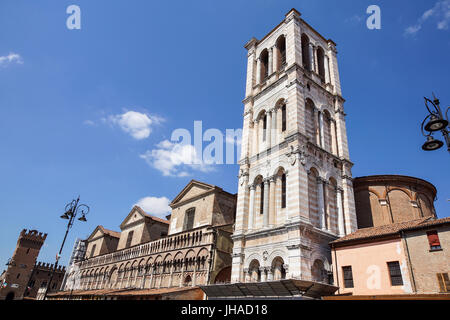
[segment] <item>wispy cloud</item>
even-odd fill
[[[435,3],[433,7],[425,11],[417,21],[416,24],[409,26],[405,29],[405,35],[407,36],[414,35],[422,29],[423,24],[427,21],[431,19],[435,19],[437,29],[442,30],[446,30],[449,28],[450,20],[450,0],[440,0]]]
[[[9,65],[14,63],[19,64],[23,64],[23,60],[21,56],[19,54],[10,52],[7,56],[0,56],[0,67],[5,67]]]
[[[139,156],[143,159],[152,167],[160,171],[165,176],[185,177],[186,176],[192,175],[193,171],[208,172],[215,170],[213,166],[205,163],[201,160],[201,156],[198,155],[194,146],[190,144],[176,143],[165,140],[157,144],[155,149],[150,150]]]
[[[140,207],[145,211],[156,216],[163,218],[167,215],[170,211],[171,210],[169,206],[170,200],[166,197],[155,197],[150,196],[142,198],[135,204]]]
[[[127,133],[132,137],[137,140],[141,140],[149,137],[149,136],[152,131],[152,126],[160,123],[165,120],[160,117],[139,112],[135,111],[128,111],[124,113],[116,115],[111,115],[101,120],[110,124],[119,126],[123,131]]]

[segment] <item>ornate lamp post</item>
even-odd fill
[[[422,149],[426,151],[432,151],[441,148],[444,144],[441,140],[436,139],[432,136],[434,132],[441,131],[447,146],[447,149],[450,153],[450,143],[449,132],[448,128],[449,124],[447,113],[450,108],[449,106],[445,113],[445,118],[440,108],[439,101],[433,94],[433,101],[425,97],[424,98],[426,107],[429,113],[429,114],[423,121],[421,125],[422,134],[427,138],[427,141],[423,144]],[[433,107],[430,110],[429,104]],[[424,129],[428,132],[426,135]],[[428,118],[429,120],[425,125]]]
[[[65,213],[60,217],[63,219],[69,220],[67,226],[64,238],[62,243],[58,254],[56,257],[56,261],[46,288],[44,296],[44,300],[46,299],[48,291],[50,288],[51,282],[53,278],[55,270],[57,269],[58,263],[69,231],[73,225],[74,221],[78,214],[82,215],[77,219],[80,221],[87,222],[86,216],[89,212],[89,207],[84,204],[79,204],[80,197],[78,196],[77,200],[73,200],[65,206]]]

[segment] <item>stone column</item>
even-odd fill
[[[269,48],[268,53],[269,54],[268,59],[268,76],[270,76],[273,72],[273,47],[271,48]]]
[[[252,230],[253,229],[254,211],[255,193],[255,188],[256,188],[254,184],[251,184],[249,188],[250,188],[250,201],[249,205],[248,226],[248,230]]]
[[[325,230],[326,226],[325,225],[325,218],[324,199],[323,185],[323,181],[319,176],[317,179],[318,199],[318,209],[320,225],[322,230]]]
[[[149,287],[150,289],[153,288],[153,281],[154,271],[154,267],[152,264],[150,267],[150,280]]]
[[[181,272],[181,276],[180,280],[179,287],[182,287],[183,286],[184,278],[185,265],[185,261],[183,259],[182,261]]]
[[[323,181],[324,197],[324,210],[325,226],[326,230],[330,231],[331,226],[330,209],[330,200],[329,198],[330,196],[328,188],[329,182],[327,181]]]
[[[251,275],[248,269],[249,268],[245,268],[243,269],[244,275],[244,282],[247,283],[251,282]]]
[[[173,262],[170,266],[170,276],[168,286],[169,288],[172,287],[173,275]]]
[[[338,220],[338,224],[339,236],[341,237],[345,235],[345,231],[344,226],[345,224],[344,219],[344,215],[342,205],[342,194],[343,190],[341,188],[337,188],[336,192],[337,196],[337,202]]]
[[[331,144],[331,151],[334,155],[338,155],[337,150],[336,132],[336,124],[334,120],[332,119],[330,123]]]
[[[270,111],[272,111],[272,116],[271,135],[271,145],[273,146],[277,145],[278,141],[277,140],[278,133],[277,126],[277,108],[274,108]]]
[[[266,282],[267,280],[266,269],[265,267],[260,267],[260,270],[259,268],[261,275],[261,282]]]
[[[276,183],[275,176],[271,176],[269,180],[270,184],[269,195],[270,196],[269,201],[269,225],[271,226],[276,225],[276,207],[275,203],[276,189]]]
[[[315,71],[315,65],[314,50],[313,45],[310,41],[309,45],[309,49],[310,65],[310,71]]]
[[[320,145],[320,129],[319,114],[318,109],[314,108],[313,113],[314,131],[314,138],[315,142],[319,147]]]
[[[274,278],[274,268],[270,268],[269,270],[268,268],[268,281],[272,281]]]
[[[258,146],[258,140],[259,142],[258,135],[259,134],[258,127],[258,122],[259,121],[255,120],[253,122],[253,131],[252,129],[253,138],[252,155],[254,155],[258,154],[259,151]]]
[[[278,71],[280,66],[278,64],[278,60],[279,60],[278,56],[279,52],[278,48],[275,45],[273,48],[273,72],[274,72]]]
[[[271,147],[271,137],[272,125],[271,127],[272,121],[272,112],[270,109],[267,113],[266,126],[266,134],[265,132],[266,138],[266,149],[270,149]]]
[[[321,147],[325,149],[325,145],[323,125],[323,112],[320,112],[319,115],[319,123],[320,141]]]
[[[260,58],[257,58],[256,76],[256,80],[257,84],[260,84],[261,82],[261,63]]]
[[[269,221],[269,188],[270,188],[268,179],[265,179],[263,183],[264,183],[264,189],[263,216],[263,225],[264,227],[268,227]]]
[[[289,172],[285,171],[286,181],[286,200],[285,217],[285,222],[288,222],[289,218],[289,189],[291,189],[287,186],[289,186],[289,182],[288,173]],[[299,161],[298,157],[296,161]],[[280,181],[280,187],[281,185],[281,179]],[[281,193],[281,188],[280,191]],[[280,204],[281,206],[281,203]]]
[[[326,84],[330,83],[330,79],[329,66],[329,60],[328,55],[325,54],[324,57],[324,61],[325,77],[325,82]]]
[[[197,259],[194,259],[194,268],[192,280],[192,286],[196,286],[196,281],[197,265]]]

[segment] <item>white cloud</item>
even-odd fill
[[[435,4],[431,9],[426,10],[418,20],[416,24],[408,27],[405,30],[405,35],[415,35],[418,31],[422,29],[422,25],[429,19],[433,17],[437,20],[437,29],[442,30],[447,30],[449,26],[450,20],[450,0],[438,0]]]
[[[145,197],[139,200],[136,204],[140,207],[145,211],[153,215],[163,218],[167,215],[170,211],[171,210],[169,206],[170,200],[166,197],[154,197],[148,196],[150,197]]]
[[[23,60],[21,56],[19,54],[13,53],[9,53],[8,55],[4,56],[0,56],[0,66],[6,67],[8,65],[12,63],[23,64]]]
[[[87,120],[83,121],[83,124],[90,126],[94,126],[95,125],[94,121],[90,120]]]
[[[123,131],[131,135],[135,139],[139,140],[143,139],[148,138],[152,130],[152,125],[157,124],[163,121],[163,119],[159,117],[155,116],[151,116],[147,114],[134,111],[129,111],[118,115],[112,115],[102,119],[104,121],[110,123],[114,125],[118,125]]]
[[[198,155],[193,145],[180,143],[175,143],[165,140],[157,144],[156,149],[150,150],[139,156],[142,158],[152,167],[162,172],[163,176],[173,176],[182,177],[191,175],[193,170],[194,171],[208,172],[213,171],[213,166],[204,163]]]

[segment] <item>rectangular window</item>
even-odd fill
[[[130,247],[132,242],[134,231],[129,231],[129,232],[127,237],[126,248]]]
[[[403,283],[401,271],[400,266],[398,261],[393,261],[395,262],[389,262],[387,263],[389,271],[391,283],[392,286],[399,286],[403,285]]]
[[[195,212],[195,208],[189,208],[185,213],[184,228],[182,229],[187,230],[193,229],[194,224]]]
[[[446,293],[450,292],[450,282],[448,273],[438,273],[437,275],[439,287],[441,293]]]
[[[94,256],[96,248],[96,245],[94,244],[91,251],[90,256],[92,258]]]
[[[354,288],[353,278],[352,271],[352,267],[350,266],[346,266],[342,267],[344,283],[344,287],[347,288]]]
[[[436,230],[432,231],[428,231],[427,234],[430,250],[438,250],[442,249],[441,246],[438,234]]]
[[[282,130],[283,132],[286,131],[286,105],[283,105],[281,109],[282,111]]]

